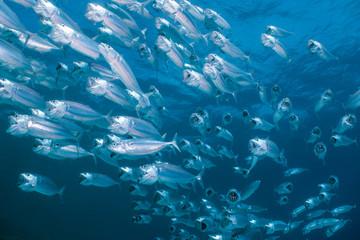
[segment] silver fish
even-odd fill
[[[78,78],[87,77],[97,77],[105,80],[110,81],[117,79],[118,79],[118,76],[111,70],[103,66],[96,63],[91,63],[80,61],[78,62],[73,62],[73,67],[74,67],[71,73],[74,77],[80,77]]]
[[[326,89],[322,94],[320,97],[320,98],[316,104],[314,109],[315,113],[316,113],[321,110],[324,106],[333,100],[334,96],[333,91],[332,93],[331,89]]]
[[[210,96],[214,96],[217,94],[216,91],[216,90],[212,84],[208,82],[202,74],[194,70],[190,69],[186,69],[184,70],[183,71],[183,82],[187,84],[189,86],[198,89],[203,92]]]
[[[267,25],[265,31],[266,29],[266,34],[276,37],[284,38],[294,34],[293,32],[289,32],[285,30],[278,27],[271,25]]]
[[[330,141],[335,147],[343,146],[347,146],[353,143],[356,143],[357,145],[357,141],[356,139],[352,139],[346,136],[342,135],[340,135],[336,134],[336,135],[331,136]]]
[[[26,30],[25,28],[20,21],[15,13],[5,4],[3,0],[1,0],[0,3],[0,23],[12,29],[14,29],[22,32],[26,32]]]
[[[182,69],[184,66],[184,61],[181,55],[177,49],[172,41],[161,35],[159,35],[155,44],[157,50],[162,53],[166,55],[176,66]]]
[[[110,66],[113,71],[117,74],[119,78],[126,87],[127,88],[131,90],[135,91],[141,94],[143,94],[142,90],[141,90],[135,77],[133,72],[128,64],[123,57],[110,46],[106,44],[102,43],[100,44],[99,45],[99,49],[102,55]]]
[[[224,29],[229,31],[230,29],[231,31],[231,27],[227,21],[216,12],[215,11],[208,8],[204,11],[205,18],[204,21],[205,22],[205,26],[209,29],[213,29],[217,31],[220,31]]]
[[[288,62],[292,61],[289,59],[286,51],[284,46],[283,46],[279,40],[272,36],[267,34],[261,34],[261,43],[262,43],[264,47],[273,49],[277,54],[283,58]]]
[[[79,182],[81,185],[88,186],[106,187],[111,187],[109,186],[117,185],[119,186],[120,184],[112,179],[108,176],[103,174],[91,172],[82,172],[84,173],[80,173],[80,177]]]
[[[26,192],[30,192],[35,191],[37,192],[48,196],[52,196],[58,194],[60,198],[60,199],[62,203],[62,199],[65,188],[65,186],[60,189],[58,187],[52,180],[47,177],[44,176],[39,174],[27,173],[20,173],[19,178],[17,185],[19,188]]]
[[[317,157],[322,160],[323,165],[325,165],[325,156],[327,152],[327,150],[326,145],[322,142],[318,142],[315,146],[314,148],[314,152]]]
[[[347,114],[340,119],[336,128],[332,130],[332,132],[340,134],[344,133],[344,132],[349,130],[355,127],[356,123],[357,123],[357,119],[355,115],[353,114]]]
[[[64,46],[68,46],[77,52],[86,56],[92,58],[96,60],[100,58],[100,52],[98,48],[98,43],[93,40],[80,32],[78,32],[71,28],[65,25],[61,24],[54,24],[54,25],[49,36],[53,41]]]
[[[263,119],[257,118],[259,117],[255,117],[250,119],[250,127],[254,128],[252,129],[257,129],[269,132],[271,130],[276,127],[275,126],[275,125]]]
[[[16,83],[6,79],[0,79],[0,99],[6,103],[17,106],[28,108],[35,108],[44,109],[46,105],[45,104],[45,100],[41,97],[39,93],[28,87],[19,83]]]
[[[347,109],[351,109],[355,110],[356,108],[360,107],[360,88],[359,90],[354,93],[354,94],[349,97],[345,105],[345,106]]]
[[[226,129],[219,126],[216,126],[214,132],[217,137],[222,138],[226,140],[231,142],[232,144],[233,140],[233,136],[230,131]]]
[[[313,143],[317,141],[321,136],[322,133],[319,127],[317,126],[315,127],[311,130],[310,136],[308,140],[306,140],[306,143]]]
[[[326,49],[322,44],[314,40],[310,39],[309,41],[308,39],[308,43],[307,47],[310,53],[318,55],[322,60],[328,61],[332,61],[336,60],[339,61],[339,58],[334,56],[331,52]]]

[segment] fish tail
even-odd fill
[[[65,190],[65,186],[63,186],[60,190],[58,194],[59,194],[59,197],[62,204],[64,204],[63,197],[63,196]]]
[[[173,140],[171,141],[171,145],[176,148],[179,152],[181,152],[180,148],[178,146],[176,140],[177,136],[177,132],[174,136]]]
[[[97,166],[97,160],[96,155],[92,153],[91,156],[93,157],[95,166]]]

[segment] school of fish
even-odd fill
[[[48,0],[10,0],[23,6],[25,11],[34,11],[41,22],[40,32],[34,33],[28,31],[5,1],[0,0],[0,70],[3,77],[0,81],[0,102],[13,107],[14,113],[10,115],[7,133],[17,137],[29,136],[35,143],[33,152],[55,160],[88,158],[99,164],[99,160],[119,170],[119,175],[111,177],[105,172],[79,172],[79,185],[107,188],[121,185],[122,194],[130,194],[135,198],[130,205],[134,212],[132,222],[138,224],[151,224],[153,218],[161,216],[170,220],[169,229],[172,240],[199,239],[206,234],[208,240],[253,239],[261,232],[264,239],[277,239],[291,231],[300,231],[304,236],[319,228],[327,238],[333,236],[350,221],[345,214],[357,206],[347,203],[331,210],[327,206],[341,185],[337,176],[331,175],[320,184],[308,187],[318,190],[318,195],[304,197],[302,205],[290,212],[288,219],[272,219],[263,207],[251,204],[251,200],[261,188],[261,178],[237,189],[215,189],[202,180],[208,169],[213,168],[225,161],[233,162],[233,174],[238,174],[246,179],[259,162],[270,159],[284,169],[284,181],[273,190],[277,200],[274,204],[285,205],[290,201],[289,195],[298,187],[290,181],[298,175],[306,176],[312,170],[299,166],[289,167],[286,151],[271,139],[271,132],[281,131],[286,127],[294,132],[298,130],[302,120],[292,112],[291,96],[281,96],[281,86],[274,84],[269,92],[263,83],[253,76],[253,72],[242,70],[251,68],[251,54],[233,44],[232,27],[216,10],[194,5],[189,0],[148,0],[144,2],[133,0],[113,0],[102,3],[88,3],[84,15],[98,32],[90,36],[55,3]],[[181,129],[171,137],[162,131],[163,122],[172,114],[156,85],[161,85],[158,81],[147,82],[150,86],[147,91],[137,80],[137,74],[122,53],[125,48],[134,49],[133,53],[150,69],[155,72],[160,68],[171,67],[177,69],[179,82],[198,94],[207,96],[220,105],[226,105],[228,101],[237,101],[241,88],[252,89],[259,97],[263,105],[273,109],[273,119],[265,119],[261,116],[255,116],[246,109],[241,109],[241,122],[234,119],[230,112],[222,112],[222,122],[214,122],[208,110],[203,107],[194,105],[191,116],[182,116],[183,127],[191,129],[196,137],[188,138],[182,135]],[[334,128],[330,139],[323,139],[321,126],[313,126],[305,143],[313,148],[314,157],[325,165],[328,147],[346,147],[358,141],[345,135],[357,125],[355,110],[360,107],[360,89],[343,101],[346,114],[339,116],[338,125]],[[48,196],[59,195],[61,203],[66,204],[66,186],[59,187],[46,173],[21,172],[17,185],[23,191],[40,193]],[[294,63],[280,40],[286,38],[295,38],[295,34],[277,26],[267,25],[259,38],[259,43],[284,59],[284,66]],[[254,137],[248,140],[248,156],[243,160],[239,159],[240,153],[234,151],[234,142],[239,136],[230,126],[237,125],[268,134],[267,138]],[[338,58],[320,42],[310,39],[304,45],[310,54],[318,56],[321,60],[337,62]],[[73,88],[91,98],[105,98],[107,107],[69,100],[65,93],[68,88]],[[335,95],[331,88],[319,93],[319,100],[313,107],[316,116],[330,105]],[[36,90],[39,85],[50,90],[57,90],[65,94],[62,98],[45,98]],[[83,135],[91,137],[94,143],[92,150],[81,147]],[[59,61],[55,69],[47,66],[45,56],[57,56]],[[201,193],[201,201],[196,201],[183,192]],[[197,54],[197,48],[216,49],[204,56]],[[38,58],[31,58],[25,55],[23,48],[40,54]],[[158,33],[155,43],[148,40],[147,35],[151,30]],[[65,63],[70,53],[77,58],[72,67]],[[153,29],[143,28],[142,21],[151,22]],[[207,144],[209,138],[217,140],[218,146]],[[120,109],[123,115],[113,115],[113,109]],[[124,190],[122,182],[128,182],[128,192]],[[156,189],[151,191],[150,185],[156,185]]]

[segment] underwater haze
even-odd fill
[[[357,120],[360,116],[360,1],[336,0],[310,1],[252,0],[246,1],[226,0],[149,0],[143,3],[132,0],[0,0],[0,184],[2,192],[0,199],[0,240],[37,239],[41,240],[110,239],[230,239],[320,239],[357,240],[360,235],[360,190],[360,149],[357,141],[360,137],[360,129]],[[323,215],[309,219],[307,215],[323,209]],[[159,193],[170,193],[163,203],[158,202]],[[144,201],[152,206],[137,207],[133,201]],[[286,176],[285,171],[300,168],[291,176]],[[183,147],[186,141],[191,142],[193,148]],[[293,210],[303,208],[296,217]],[[125,166],[133,172],[124,173]],[[321,132],[313,132],[316,126]]]

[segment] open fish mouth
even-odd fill
[[[257,122],[253,119],[251,119],[250,122],[250,127],[254,128],[255,127],[257,126]]]
[[[154,202],[157,203],[164,199],[163,195],[161,193],[157,192],[156,192],[154,196]]]
[[[228,201],[233,202],[234,202],[238,201],[240,196],[239,195],[236,191],[232,190],[234,191],[231,191],[229,192],[227,197]]]

